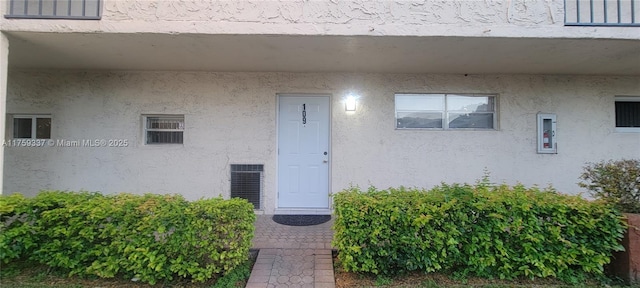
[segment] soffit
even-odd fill
[[[632,75],[640,75],[640,41],[626,40],[526,38],[377,36],[308,36],[286,35],[214,35],[192,34],[45,33],[27,32],[10,32],[9,68],[14,69],[130,70],[155,70],[241,72],[353,72],[412,73],[524,74]]]

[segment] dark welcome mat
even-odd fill
[[[273,221],[280,224],[284,225],[293,226],[308,226],[321,224],[327,222],[331,219],[331,215],[273,215]]]

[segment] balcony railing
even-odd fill
[[[101,17],[101,0],[9,0],[8,7],[8,11],[4,18],[50,19],[68,19],[91,20],[99,20]]]
[[[565,26],[640,26],[638,17],[640,16],[640,0],[564,0],[565,10]]]

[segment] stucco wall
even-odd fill
[[[473,182],[482,177],[485,167],[495,182],[552,185],[564,193],[578,193],[577,179],[585,162],[626,157],[640,157],[640,133],[614,133],[614,95],[640,95],[640,77],[624,77],[468,75],[347,74],[229,73],[171,72],[27,72],[11,71],[8,80],[7,113],[52,113],[52,139],[128,139],[129,148],[54,147],[5,149],[4,186],[6,193],[17,191],[32,195],[41,189],[97,190],[108,193],[125,191],[129,192],[180,193],[191,199],[229,194],[229,164],[265,164],[265,211],[273,213],[276,191],[277,144],[276,121],[277,93],[327,93],[332,95],[331,190],[335,192],[351,185],[386,187],[399,185],[429,187],[442,182]],[[410,131],[394,129],[394,96],[395,92],[437,92],[498,93],[499,129],[495,131]],[[142,145],[142,114],[184,114],[186,127],[184,146],[152,147]],[[536,112],[557,113],[557,123],[559,153],[555,155],[536,154]],[[342,98],[349,93],[361,95],[354,115],[345,113]]]
[[[151,0],[124,1],[120,0],[104,0],[101,21],[89,21],[59,20],[55,21],[0,19],[4,31],[21,31],[107,33],[185,33],[208,34],[335,35],[453,36],[528,37],[553,38],[557,37],[580,38],[614,38],[637,39],[637,31],[628,27],[576,27],[564,29],[564,0],[513,0],[509,1],[487,0],[446,0],[428,1],[384,0],[380,1],[360,0],[338,1],[303,0],[291,1],[265,1]],[[569,14],[573,16],[574,8],[568,7]],[[7,5],[0,5],[0,9],[7,9]],[[621,1],[628,6],[628,1]]]
[[[237,22],[343,24],[363,25],[378,24],[411,24],[415,25],[434,24],[486,23],[519,24],[553,24],[563,19],[563,1],[533,1],[527,0],[505,1],[480,1],[458,0],[418,1],[394,0],[380,1],[360,0],[338,1],[214,1],[157,1],[113,1],[105,0],[103,15],[106,20],[179,21],[216,21]]]

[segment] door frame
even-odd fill
[[[333,158],[332,147],[332,115],[333,111],[332,106],[332,94],[326,93],[276,93],[276,115],[275,124],[276,132],[275,136],[276,146],[275,161],[276,165],[275,186],[275,214],[330,214],[333,206],[331,199],[332,167]],[[328,105],[328,140],[328,167],[327,188],[328,208],[299,208],[279,207],[280,203],[279,199],[280,195],[279,188],[279,169],[280,163],[279,159],[280,141],[280,101],[281,97],[327,97]]]

